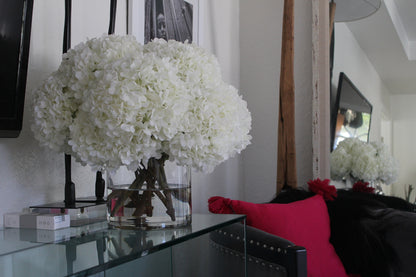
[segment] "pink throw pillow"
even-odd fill
[[[307,269],[309,277],[347,277],[344,267],[333,246],[329,241],[330,235],[330,221],[326,205],[324,200],[321,195],[316,195],[307,199],[286,204],[258,204],[236,200],[232,200],[216,196],[209,199],[209,210],[214,213],[225,213],[246,214],[248,225],[289,240],[297,245],[305,247],[307,251]]]

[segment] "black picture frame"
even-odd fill
[[[145,21],[144,42],[145,44],[156,38],[161,38],[167,40],[173,39],[174,40],[183,42],[187,41],[191,43],[193,40],[193,5],[183,0],[145,0]]]
[[[26,85],[27,72],[29,57],[30,38],[31,32],[33,5],[33,0],[0,0],[0,137],[5,138],[14,138],[19,136],[22,126]]]
[[[183,42],[186,40],[189,42],[200,44],[199,11],[199,0],[128,0],[128,34],[134,35],[139,42],[144,44],[155,38],[172,39]]]

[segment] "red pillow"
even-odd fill
[[[308,277],[346,277],[347,275],[342,263],[329,240],[330,236],[330,221],[326,205],[321,195],[316,195],[307,199],[286,204],[257,204],[236,200],[232,200],[220,197],[211,197],[209,200],[209,211],[216,213],[227,213],[246,214],[248,225],[289,240],[297,245],[305,247],[307,251],[307,265]]]

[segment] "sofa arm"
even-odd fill
[[[287,273],[283,276],[294,277],[307,277],[306,258],[306,249],[300,246],[298,246],[287,240],[255,228],[246,225],[246,247],[248,263],[253,262],[260,264],[269,263],[269,268],[274,266],[278,269],[282,269]],[[223,247],[241,253],[244,251],[244,244],[240,242],[244,235],[244,224],[234,224],[211,233],[210,237],[212,241]]]

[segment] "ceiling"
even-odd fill
[[[382,0],[381,7],[373,14],[365,18],[355,21],[345,22],[355,37],[360,46],[366,54],[380,76],[383,82],[392,94],[416,94],[416,0]],[[375,2],[372,0],[362,0],[365,2]],[[337,2],[337,9],[341,8]],[[343,0],[344,3],[351,0]]]

